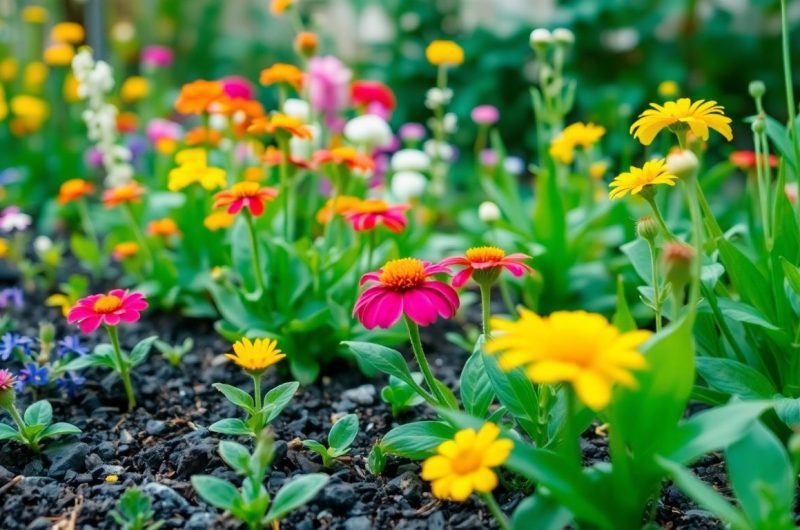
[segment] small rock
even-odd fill
[[[212,513],[204,512],[199,512],[193,514],[184,526],[184,530],[206,530],[213,527],[213,523],[216,516]]]
[[[371,405],[375,402],[376,392],[375,386],[371,384],[365,384],[358,387],[344,391],[341,396],[343,400],[347,400],[359,405]]]
[[[145,430],[148,435],[155,436],[159,436],[165,434],[168,430],[168,426],[164,421],[151,419],[146,422]]]
[[[113,443],[105,441],[98,445],[96,449],[96,453],[106,462],[114,458],[115,454]]]
[[[63,479],[68,471],[80,472],[84,470],[85,460],[89,450],[88,444],[80,442],[67,444],[54,449],[47,453],[50,458],[52,463],[48,472],[48,476],[58,480]]]
[[[375,527],[367,516],[358,516],[350,518],[345,521],[344,526],[345,530],[371,530]]]
[[[443,513],[440,511],[436,511],[429,516],[427,520],[427,530],[444,530],[445,526],[445,519]]]
[[[90,470],[90,471],[101,465],[103,465],[104,461],[99,455],[95,453],[91,453],[86,457],[85,464],[86,469]]]
[[[413,503],[420,496],[422,489],[422,482],[417,473],[407,471],[396,477],[387,483],[387,491],[395,491],[401,493],[408,501]]]
[[[40,476],[44,474],[44,465],[41,459],[35,458],[26,464],[23,470],[22,475],[29,477],[33,477]]]
[[[177,512],[184,512],[188,511],[190,506],[187,500],[183,498],[180,494],[173,489],[165,485],[155,482],[150,482],[143,486],[142,490],[153,498],[155,511],[165,516],[171,515]]]
[[[48,518],[41,516],[33,520],[26,528],[26,530],[50,530],[52,523]]]
[[[4,467],[0,465],[0,483],[5,484],[11,480],[12,480],[15,475],[10,471]]]
[[[336,510],[344,512],[351,508],[355,503],[357,499],[357,495],[352,485],[345,483],[339,483],[327,486],[320,495],[319,502]]]

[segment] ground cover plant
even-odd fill
[[[536,0],[534,15],[510,2],[155,1],[148,3],[19,0],[0,5],[0,441],[0,529],[298,528],[365,529],[561,529],[722,528],[769,530],[797,529],[800,461],[800,119],[795,92],[798,13],[790,1],[653,3],[646,9],[607,2]]]

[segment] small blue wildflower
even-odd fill
[[[11,332],[6,332],[0,339],[0,360],[6,361],[13,353],[17,349],[21,349],[25,355],[31,355],[31,347],[34,341],[29,337],[22,336]]]
[[[49,383],[48,368],[45,366],[40,367],[32,362],[27,364],[25,368],[21,369],[18,376],[16,384],[16,390],[19,392],[23,392],[28,385],[39,387],[45,386]]]
[[[88,347],[81,345],[80,338],[76,335],[68,335],[57,342],[57,356],[60,358],[70,354],[74,354],[78,356],[83,356],[89,353]]]
[[[72,371],[65,374],[56,381],[57,388],[67,393],[68,397],[74,397],[81,386],[85,384],[86,378],[77,373]]]

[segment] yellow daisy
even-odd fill
[[[552,141],[550,147],[550,151],[551,156],[560,162],[566,164],[572,163],[574,159],[574,152],[577,147],[587,150],[593,146],[606,132],[606,128],[590,123],[586,124],[581,122],[577,122],[568,126],[557,136]]]
[[[259,373],[286,357],[277,347],[277,341],[273,339],[256,339],[253,341],[245,337],[233,344],[234,353],[228,353],[224,355],[230,359],[246,371],[253,373]]]
[[[659,184],[665,184],[673,187],[678,178],[676,175],[669,173],[664,159],[658,159],[646,162],[642,168],[631,166],[629,172],[620,173],[609,185],[612,189],[608,198],[615,199],[625,196],[629,191],[633,195],[640,193],[646,187]]]
[[[601,410],[610,403],[613,387],[616,383],[635,388],[636,380],[630,371],[646,368],[646,360],[637,348],[651,336],[651,332],[645,330],[622,333],[601,315],[578,311],[560,311],[543,318],[528,310],[521,309],[519,321],[512,321],[496,318],[492,319],[492,328],[497,332],[486,344],[487,352],[500,355],[499,362],[501,369],[509,371],[521,366],[531,381],[542,384],[568,383],[573,387],[579,399],[593,410]]]
[[[708,141],[710,127],[725,137],[728,141],[732,141],[731,119],[724,115],[724,108],[715,101],[698,100],[693,102],[688,98],[681,98],[676,101],[667,101],[663,106],[655,103],[650,104],[652,108],[641,113],[630,129],[630,133],[644,145],[650,145],[657,134],[664,128],[668,128],[673,132],[678,133],[689,130],[696,136]]]
[[[485,423],[477,434],[474,429],[465,429],[456,433],[453,440],[445,441],[437,447],[437,454],[423,461],[421,477],[432,482],[432,494],[438,498],[464,502],[473,492],[488,493],[498,485],[498,478],[492,468],[502,465],[507,459],[513,447],[513,442],[509,439],[498,439],[501,430],[493,423]]]

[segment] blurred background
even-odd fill
[[[452,110],[467,124],[470,110],[477,104],[490,103],[501,109],[500,129],[510,152],[527,158],[534,142],[529,88],[536,75],[536,65],[527,38],[535,27],[567,27],[576,33],[576,43],[567,71],[580,82],[574,115],[605,125],[610,131],[607,148],[616,153],[626,142],[627,126],[648,102],[685,96],[719,100],[731,116],[746,116],[754,112],[746,87],[752,79],[762,79],[768,87],[766,110],[783,121],[786,112],[781,73],[779,0],[297,0],[303,17],[322,38],[324,52],[338,55],[352,66],[357,77],[387,82],[398,96],[398,108],[393,117],[394,126],[409,121],[424,121],[429,114],[423,103],[426,91],[434,82],[435,71],[424,59],[424,48],[432,39],[447,38],[458,41],[466,51],[466,63],[451,74],[455,95]],[[32,4],[47,6],[54,21],[71,20],[85,24],[88,42],[116,67],[120,79],[138,72],[141,47],[156,44],[171,47],[177,55],[170,72],[173,87],[198,78],[215,78],[235,74],[256,80],[261,69],[279,60],[292,60],[292,26],[285,19],[270,16],[268,0],[0,0],[0,17],[5,21],[0,33],[0,46],[26,48],[20,32],[14,30],[21,9]],[[790,2],[792,26],[795,30],[800,22],[800,1]],[[739,134],[734,146],[750,149],[748,135]],[[475,132],[462,126],[458,133],[467,144]],[[800,33],[794,31],[792,48],[800,49]],[[736,126],[743,132],[746,126],[740,119]],[[270,103],[265,90],[263,101]],[[28,49],[32,57],[39,51]]]

